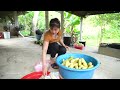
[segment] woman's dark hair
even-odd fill
[[[49,23],[50,28],[51,28],[55,27],[60,28],[60,20],[59,22],[58,18],[54,18],[50,20],[50,25]]]

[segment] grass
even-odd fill
[[[21,31],[22,35],[25,36],[29,36],[30,32],[31,31],[25,30]]]

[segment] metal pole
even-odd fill
[[[80,41],[82,41],[82,29],[83,17],[81,15],[81,19],[80,22],[81,20],[80,25]]]

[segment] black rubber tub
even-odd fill
[[[68,46],[70,46],[71,42],[71,37],[64,37],[64,44]]]
[[[108,44],[108,48],[109,47],[117,49],[120,49],[120,43],[111,43],[113,44]]]

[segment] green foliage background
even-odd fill
[[[100,32],[102,27],[102,42],[107,43],[120,43],[120,14],[118,13],[114,13],[112,14],[104,14],[96,15],[86,16],[88,17],[84,18],[83,23],[82,38],[87,42],[87,45],[92,46],[98,46],[99,44],[99,40],[101,36],[101,34]],[[76,34],[76,35],[78,38],[79,41],[80,33],[79,35],[80,31],[80,17],[76,16],[66,12],[64,12],[64,17],[65,21],[64,25],[65,29],[64,33],[66,33],[70,34],[71,32],[71,28],[73,25],[73,29]],[[28,11],[28,13],[24,15],[19,16],[19,24],[24,26],[24,30],[22,30],[22,34],[25,36],[29,36],[30,32],[32,29],[32,21],[34,14],[34,12],[32,11]],[[45,29],[45,12],[43,11],[39,11],[38,23],[37,26],[40,30],[44,31]],[[56,17],[60,19],[58,20],[61,20],[60,15],[60,13],[52,11],[51,11],[49,15],[49,22],[51,18],[55,18]]]

